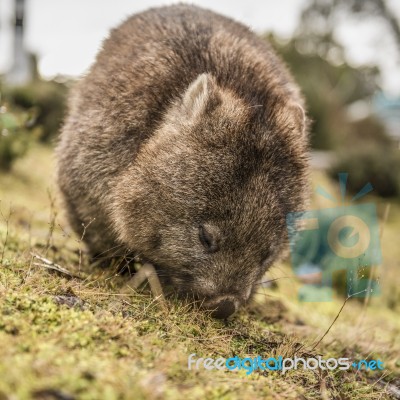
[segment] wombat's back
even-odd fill
[[[76,231],[82,232],[82,224],[90,224],[86,231],[86,240],[92,253],[100,253],[116,244],[110,207],[113,200],[110,196],[110,188],[115,186],[120,174],[133,163],[140,148],[155,131],[171,103],[182,95],[191,82],[200,74],[206,72],[212,75],[220,87],[229,89],[257,112],[258,106],[262,125],[266,108],[276,111],[278,98],[302,105],[302,100],[286,69],[265,41],[258,38],[244,26],[209,11],[185,4],[154,9],[135,15],[111,32],[89,73],[78,83],[71,97],[69,111],[58,148],[59,168],[59,184],[65,200],[71,222]]]

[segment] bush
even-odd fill
[[[400,151],[393,146],[384,146],[372,142],[363,145],[365,146],[355,146],[348,150],[340,152],[336,163],[329,171],[332,177],[336,179],[338,172],[348,172],[349,174],[347,185],[348,190],[354,193],[358,192],[367,182],[371,183],[374,189],[374,193],[384,197],[389,197],[400,196]]]
[[[350,128],[351,134],[346,138],[345,145],[347,147],[363,147],[367,143],[375,146],[384,147],[389,147],[393,145],[393,141],[388,135],[384,126],[380,120],[373,116],[368,116],[368,117],[355,121],[350,124]]]
[[[5,106],[1,106],[0,109],[0,169],[6,171],[10,170],[14,161],[25,154],[29,145],[29,135],[24,126],[23,117],[11,112],[7,110]]]
[[[27,85],[18,87],[10,88],[4,93],[4,97],[11,105],[20,109],[29,114],[30,118],[28,122],[29,127],[39,127],[39,139],[44,142],[51,140],[58,132],[64,116],[65,110],[66,97],[67,89],[65,85],[54,81],[45,81],[37,80]]]

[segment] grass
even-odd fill
[[[344,297],[336,296],[330,303],[299,303],[296,294],[300,285],[287,264],[278,265],[271,270],[268,278],[278,278],[276,287],[260,289],[252,305],[227,322],[217,321],[185,304],[177,301],[168,302],[168,311],[163,310],[150,294],[144,291],[126,296],[118,295],[124,278],[115,275],[112,269],[100,269],[86,265],[82,244],[67,227],[56,199],[57,195],[51,180],[54,167],[51,148],[36,145],[27,156],[16,163],[12,172],[0,175],[0,263],[0,399],[214,399],[292,398],[297,399],[384,399],[396,396],[400,380],[400,340],[399,249],[396,241],[400,222],[400,207],[394,203],[385,231],[383,244],[384,264],[378,271],[382,286],[382,297],[372,298],[367,308],[358,300],[349,300],[326,337],[313,349],[337,315],[344,301]],[[214,357],[299,356],[348,357],[352,359],[379,358],[384,362],[384,371],[350,371],[292,370],[283,375],[279,372],[224,371],[188,370],[188,355],[195,352],[198,357]],[[84,276],[80,279],[69,277],[36,265],[32,252],[36,253]],[[314,184],[320,183],[333,192],[337,192],[336,186],[323,175],[314,173]],[[384,206],[377,198],[379,213]]]

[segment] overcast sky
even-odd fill
[[[174,1],[134,0],[26,0],[27,10],[25,18],[26,32],[25,42],[28,49],[39,55],[39,70],[43,76],[50,77],[60,74],[76,76],[84,72],[92,62],[103,38],[109,30],[131,14],[149,7],[174,3]],[[355,65],[371,63],[377,63],[384,70],[383,85],[386,91],[400,96],[400,60],[393,41],[382,23],[363,20],[347,19],[338,25],[337,38],[345,45],[348,59]],[[301,10],[307,0],[196,0],[190,2],[214,10],[243,22],[258,32],[272,31],[281,36],[290,37],[296,28]],[[0,0],[0,72],[6,71],[10,66],[12,58],[12,42],[13,0]],[[400,19],[400,0],[389,0],[393,9]]]

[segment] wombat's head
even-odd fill
[[[182,98],[171,106],[157,132],[142,147],[137,158],[118,185],[115,195],[114,218],[120,239],[129,248],[156,265],[162,282],[172,285],[178,294],[192,296],[200,301],[204,307],[214,311],[214,316],[224,318],[236,311],[240,305],[246,302],[268,267],[279,257],[287,242],[285,223],[286,213],[302,209],[306,195],[307,145],[304,111],[297,104],[287,103],[277,95],[266,104],[250,106],[229,91],[220,87],[210,74],[201,74],[187,89]]]

